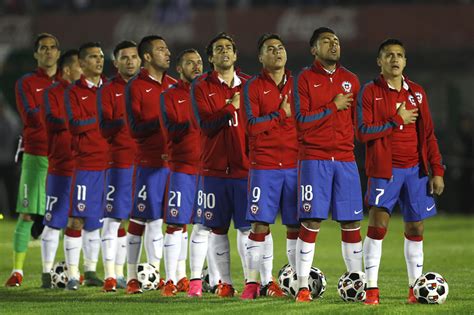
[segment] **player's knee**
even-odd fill
[[[375,240],[383,240],[386,234],[387,230],[387,229],[383,227],[371,226],[369,225],[367,233],[367,237],[368,237]]]
[[[69,218],[67,227],[70,229],[77,230],[82,230],[84,226],[84,222],[83,218],[76,217],[73,217]]]
[[[219,235],[224,235],[228,233],[228,228],[212,228],[212,233]]]
[[[313,230],[317,230],[319,229],[321,224],[321,220],[305,220],[301,222],[301,226],[302,225],[308,229]]]
[[[424,228],[423,221],[419,221],[417,222],[409,222],[405,223],[405,234],[409,236],[422,236],[424,231]]]
[[[340,224],[342,229],[355,229],[360,228],[360,221],[341,221]]]
[[[254,222],[252,223],[252,227],[251,229],[252,233],[268,233],[270,229],[269,226],[269,224],[261,222]]]
[[[172,234],[179,231],[183,231],[183,226],[185,225],[175,224],[168,224],[166,228],[166,233],[168,234]]]

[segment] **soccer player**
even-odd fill
[[[57,68],[57,62],[60,55],[58,39],[53,34],[43,33],[37,36],[34,43],[34,57],[37,62],[37,70],[21,77],[16,83],[15,89],[17,108],[23,123],[23,130],[22,135],[24,143],[24,153],[22,163],[22,168],[16,209],[19,214],[13,238],[13,270],[5,285],[11,287],[20,286],[23,279],[23,267],[34,218],[38,216],[43,216],[45,211],[45,189],[48,164],[47,156],[48,152],[46,130],[41,115],[42,95],[45,89],[53,83]]]
[[[46,210],[44,218],[44,228],[41,239],[41,248],[43,268],[42,275],[42,288],[51,288],[51,278],[50,274],[59,243],[60,230],[66,228],[70,206],[70,191],[74,166],[74,161],[71,146],[71,135],[68,129],[67,117],[64,105],[64,93],[67,87],[81,77],[82,71],[78,60],[79,50],[73,49],[65,52],[58,61],[58,81],[44,91],[43,100],[46,127],[48,139],[48,160],[49,164],[46,187]]]
[[[408,303],[416,303],[412,287],[416,279],[422,274],[423,260],[423,220],[436,214],[436,206],[432,194],[441,195],[444,189],[444,170],[425,91],[422,87],[403,75],[406,64],[406,55],[403,43],[397,39],[387,39],[379,45],[377,63],[381,70],[381,76],[363,86],[358,98],[357,111],[357,138],[366,144],[366,173],[369,178],[365,200],[369,208],[369,225],[364,244],[364,263],[368,286],[365,304],[374,305],[379,304],[378,274],[382,250],[382,244],[394,206],[398,201],[405,223],[405,233],[404,250],[408,276],[409,288]]]
[[[286,50],[282,39],[276,34],[263,34],[258,41],[259,60],[262,64],[263,68],[260,74],[253,77],[245,84],[243,91],[244,108],[247,118],[247,130],[249,137],[250,158],[249,189],[247,212],[247,220],[253,223],[247,244],[247,282],[241,297],[243,299],[255,299],[259,294],[263,295],[279,297],[285,296],[278,284],[272,281],[273,243],[269,225],[274,223],[280,208],[282,215],[282,223],[287,226],[287,254],[290,265],[295,269],[295,252],[299,226],[299,222],[297,218],[297,140],[295,120],[291,115],[290,103],[292,99],[293,79],[289,70],[285,69],[287,58]],[[258,277],[260,269],[262,289],[259,291]]]
[[[114,66],[118,69],[115,77],[100,88],[98,92],[97,101],[99,112],[99,121],[102,134],[107,140],[109,144],[109,168],[106,173],[105,217],[102,232],[102,253],[105,275],[103,292],[115,292],[117,287],[126,289],[126,281],[123,274],[123,267],[126,257],[126,231],[122,224],[123,220],[128,219],[132,206],[133,176],[136,145],[134,140],[130,135],[125,115],[125,87],[128,81],[139,71],[140,61],[136,43],[131,41],[123,41],[115,46],[113,53],[114,59]]]
[[[137,142],[134,201],[127,236],[127,294],[142,293],[137,277],[137,264],[139,264],[143,232],[145,231],[144,240],[148,263],[152,264],[159,270],[163,247],[162,219],[166,184],[169,172],[167,158],[166,142],[160,128],[159,117],[160,113],[159,100],[161,92],[175,84],[176,80],[166,74],[170,64],[170,52],[163,37],[155,35],[143,37],[138,46],[138,52],[144,66],[139,73],[128,82],[125,91],[125,99],[130,133]]]
[[[354,100],[360,86],[357,76],[340,65],[340,46],[338,37],[332,29],[321,27],[313,32],[310,41],[311,53],[314,57],[313,64],[299,73],[295,80],[294,97],[294,111],[297,124],[299,144],[298,187],[298,213],[301,224],[296,250],[296,270],[298,278],[299,290],[296,298],[297,302],[311,302],[311,296],[308,286],[308,277],[314,256],[316,238],[322,221],[327,219],[330,209],[332,213],[332,219],[340,222],[342,238],[342,255],[348,271],[362,271],[362,245],[360,233],[360,220],[363,219],[362,196],[359,175],[354,154]]]
[[[200,80],[195,80],[192,86],[191,94],[195,114],[201,128],[202,155],[201,155],[203,183],[203,189],[206,200],[204,212],[204,225],[213,229],[209,239],[209,260],[215,263],[217,270],[210,268],[210,276],[211,286],[215,286],[216,276],[212,274],[217,271],[221,282],[217,288],[216,293],[222,297],[230,297],[234,295],[230,271],[230,248],[227,234],[232,217],[237,231],[237,239],[238,249],[246,278],[245,255],[245,244],[248,238],[250,224],[245,218],[247,199],[247,177],[248,173],[247,140],[245,132],[245,121],[240,106],[240,93],[243,85],[250,77],[234,69],[237,54],[235,42],[227,33],[220,33],[210,41],[206,49],[207,56],[213,70]]]
[[[202,58],[196,49],[186,49],[178,55],[176,69],[180,76],[178,83],[161,94],[160,102],[161,112],[161,126],[167,140],[169,155],[170,176],[168,180],[167,204],[165,205],[164,218],[167,225],[164,241],[164,256],[166,276],[166,284],[163,288],[162,295],[167,296],[173,296],[179,291],[187,291],[189,283],[185,273],[185,257],[187,252],[187,242],[183,242],[183,229],[192,222],[197,185],[200,160],[199,130],[192,122],[192,109],[190,97],[190,85],[193,79],[201,75],[203,70]],[[191,296],[202,296],[202,288],[194,288],[196,281],[192,281],[192,289]],[[193,275],[200,281],[200,270],[198,275]],[[178,267],[183,273],[177,274]],[[180,262],[183,266],[178,266]]]
[[[97,106],[97,90],[101,87],[105,80],[102,76],[104,57],[100,44],[96,42],[89,42],[82,45],[79,49],[79,62],[84,74],[80,79],[66,89],[65,96],[65,105],[69,121],[69,129],[72,135],[72,145],[75,163],[72,187],[70,217],[65,233],[64,246],[69,279],[66,288],[67,290],[79,290],[79,260],[81,247],[83,248],[84,254],[85,284],[89,286],[103,286],[103,281],[96,276],[96,268],[100,247],[100,231],[104,209],[103,201],[105,181],[105,171],[107,167],[108,144],[100,133]]]

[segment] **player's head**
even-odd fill
[[[102,74],[104,63],[104,55],[101,46],[100,42],[88,42],[81,45],[79,49],[79,62],[85,76],[90,77],[98,76]]]
[[[213,38],[208,44],[206,48],[206,53],[208,57],[208,60],[212,68],[216,69],[218,72],[220,69],[225,70],[232,69],[237,59],[237,52],[235,43],[232,37],[223,31]]]
[[[171,54],[166,43],[164,38],[160,36],[156,35],[151,35],[143,37],[138,46],[138,52],[141,59],[145,67],[149,67],[150,66],[160,71],[165,71],[169,69],[170,65],[170,58]]]
[[[177,64],[176,69],[180,76],[183,81],[190,82],[198,76],[202,74],[203,70],[203,64],[202,59],[199,53],[196,49],[187,49],[183,51],[178,55],[177,60]]]
[[[397,39],[390,38],[383,41],[380,45],[378,51],[377,64],[381,69],[381,73],[386,77],[397,77],[401,76],[406,65],[406,61],[405,50],[403,43]]]
[[[82,70],[79,64],[79,60],[78,59],[79,55],[79,51],[76,49],[71,49],[63,53],[59,59],[58,64],[58,68],[60,72],[63,79],[68,81],[73,82],[79,79],[82,74]]]
[[[136,42],[126,40],[121,42],[116,45],[113,52],[114,58],[114,65],[117,69],[118,73],[126,80],[127,80],[134,76],[138,72],[140,65],[140,59],[138,55],[138,51]]]
[[[59,43],[58,39],[54,35],[47,33],[40,33],[36,38],[34,44],[34,57],[37,61],[38,66],[42,68],[48,68],[55,67],[60,56]]]
[[[270,71],[275,70],[281,69],[285,67],[287,60],[287,55],[286,50],[284,44],[282,40],[278,34],[266,33],[259,38],[257,47],[259,54],[259,60],[262,64],[264,68]]]
[[[340,57],[340,47],[339,40],[336,34],[332,29],[325,27],[315,29],[310,39],[311,54],[318,60],[325,64],[329,65],[333,65],[339,61]]]

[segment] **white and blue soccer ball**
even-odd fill
[[[147,263],[142,263],[137,266],[137,279],[139,282],[142,289],[142,290],[146,291],[155,290],[158,288],[160,281],[160,274],[159,272],[154,265]]]
[[[51,278],[51,284],[53,288],[65,288],[68,281],[68,270],[67,265],[65,261],[61,261],[54,264],[50,272]]]
[[[413,288],[413,292],[419,303],[428,304],[442,304],[446,301],[449,291],[449,287],[447,282],[444,277],[437,273],[433,272],[428,272],[423,274],[416,280]]]
[[[349,302],[360,302],[365,300],[366,294],[365,290],[367,285],[365,272],[345,272],[340,278],[338,282],[337,289],[339,295],[344,301]]]
[[[285,264],[280,270],[278,274],[278,280],[280,287],[285,293],[286,295],[295,297],[299,290],[297,276],[296,272],[289,264]],[[318,298],[322,297],[323,293],[325,292],[327,283],[325,275],[322,271],[315,267],[311,267],[310,273],[308,279],[308,286],[310,291],[313,298]]]

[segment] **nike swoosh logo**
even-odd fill
[[[174,246],[177,244],[165,244],[164,247],[169,247]]]
[[[88,96],[83,96],[85,97],[81,97],[81,100],[84,100],[88,98]]]
[[[153,89],[151,88],[149,89],[145,89],[146,93],[148,93]]]
[[[260,247],[258,246],[248,246],[247,249],[250,249]]]
[[[265,259],[269,259],[273,257],[273,255],[269,255],[271,256],[264,256],[261,258]]]
[[[73,249],[77,249],[79,247],[73,247],[71,248],[66,248],[66,251],[73,250]]]
[[[114,240],[112,239],[108,238],[106,239],[102,239],[102,242]]]
[[[207,95],[209,96],[210,97],[216,94],[217,93],[211,93]]]
[[[178,100],[179,105],[180,104],[186,101],[187,100]]]
[[[156,242],[162,240],[163,238],[162,236],[161,238],[151,240],[153,241],[151,242]]]
[[[353,252],[354,254],[361,253],[362,252],[362,248],[361,250],[357,251],[354,250]]]
[[[215,253],[219,256],[221,256],[229,252],[227,251],[220,253],[219,252]]]
[[[313,86],[316,88],[322,85],[323,84],[314,84]]]
[[[141,244],[141,241],[137,241],[139,242],[130,242],[127,244],[132,245]]]
[[[197,244],[206,243],[203,241],[204,242],[199,242],[192,240],[192,243]]]
[[[270,90],[262,92],[265,94],[263,95],[265,95],[271,92]]]
[[[426,209],[428,212],[432,210],[435,206],[435,205],[434,203],[431,207],[427,207]]]
[[[422,263],[420,266],[420,264],[415,265],[419,268],[424,266],[423,265]]]
[[[380,98],[376,97],[375,100],[378,101],[383,99],[384,98]]]
[[[366,270],[376,267],[378,265],[375,265],[371,266],[365,267]]]
[[[354,211],[354,215],[355,213],[356,215],[361,213],[363,210],[364,209],[362,209],[358,211]]]
[[[99,222],[102,223],[104,222],[104,219],[99,219]]]
[[[118,97],[123,95],[123,93],[116,93],[115,96]]]
[[[36,88],[36,92],[39,92],[43,90],[43,88]]]
[[[300,254],[308,254],[312,252],[312,250],[310,250],[306,252],[305,252],[302,250],[300,250]]]

